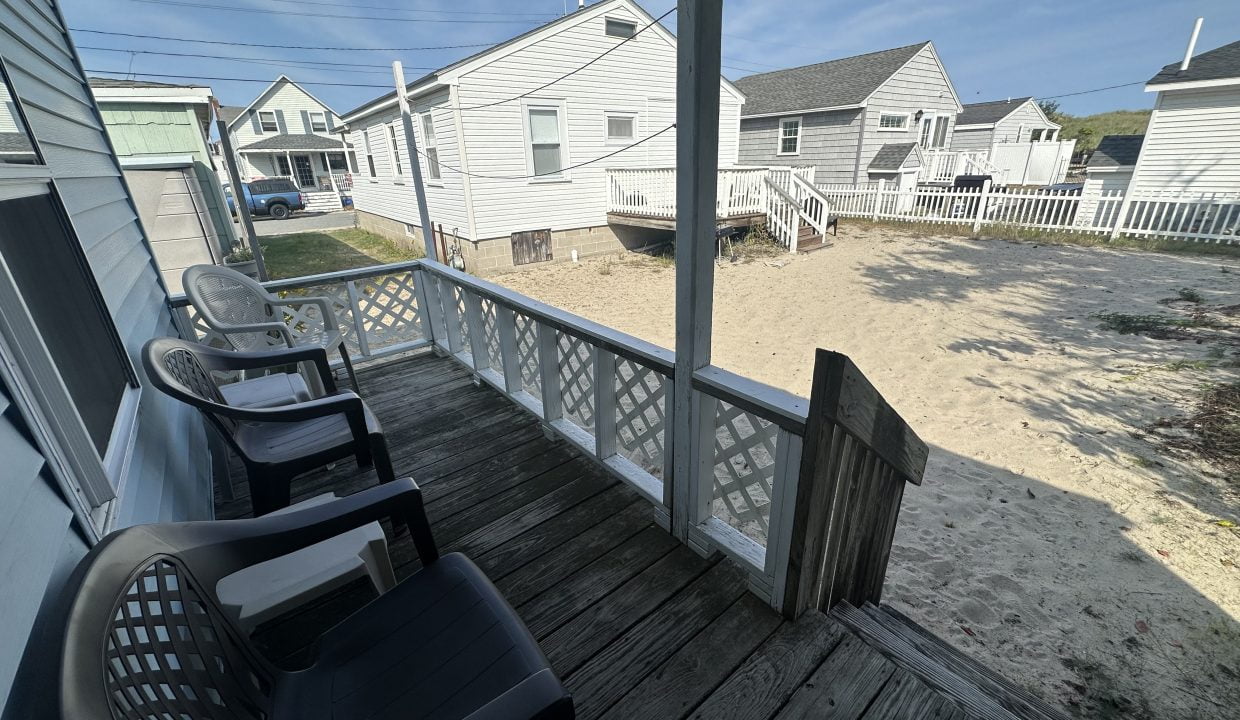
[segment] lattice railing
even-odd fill
[[[618,452],[655,477],[662,478],[666,459],[667,388],[669,384],[663,375],[632,360],[620,357],[616,363],[615,385],[616,389],[616,424]]]
[[[417,261],[265,283],[268,290],[286,299],[301,297],[320,297],[328,299],[335,315],[334,322],[351,352],[361,358],[377,357],[416,348],[428,343],[421,288],[422,269]],[[282,320],[289,328],[295,342],[313,342],[324,331],[324,320],[316,304],[281,305]],[[230,342],[210,328],[184,296],[176,296],[170,301],[184,335],[217,347],[230,347]],[[284,346],[284,340],[273,334],[267,338],[271,346]]]
[[[778,426],[738,407],[718,400],[715,420],[714,467],[712,513],[754,540],[765,545],[769,532],[771,504],[773,489]]]

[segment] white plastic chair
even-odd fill
[[[225,337],[236,351],[260,351],[281,343],[289,348],[315,344],[329,351],[338,350],[355,391],[359,389],[350,356],[343,340],[340,323],[332,307],[332,300],[325,297],[298,297],[281,298],[270,293],[256,281],[232,269],[213,265],[196,265],[186,269],[183,274],[184,291],[202,319],[210,328]],[[283,307],[307,305],[318,308],[320,326],[295,337],[285,320]],[[306,373],[316,396],[321,396],[324,390],[315,373]]]

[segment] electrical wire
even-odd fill
[[[306,65],[311,66],[323,66],[324,71],[333,67],[357,67],[383,68],[387,70],[373,71],[390,75],[391,70],[389,64],[344,63],[304,60],[282,60],[278,58],[253,57],[186,53],[146,50],[137,50],[78,45],[78,50],[84,50],[141,54],[178,57],[186,57],[272,63],[280,63],[285,62],[292,66]],[[404,66],[411,69],[430,70],[435,68],[428,66]],[[320,69],[315,67],[310,67],[306,69]],[[372,72],[370,71],[354,71],[358,72]]]
[[[337,14],[231,6],[194,2],[190,0],[132,0],[138,2],[160,5],[183,7],[202,8],[221,11],[257,13],[271,15],[284,15],[302,17],[313,17],[348,20],[371,20],[389,22],[424,23],[481,24],[535,24],[535,20],[507,20],[503,19],[487,20],[432,18],[402,18],[386,16],[343,15]]]
[[[501,12],[477,11],[429,10],[406,8],[387,5],[365,5],[349,3],[347,7],[357,9],[369,9],[388,10],[406,12],[423,12],[456,15],[507,16],[526,16],[550,18],[560,17],[559,15],[552,13]],[[341,2],[331,2],[319,0],[270,0],[274,2],[281,2],[300,6],[311,5],[327,6],[338,8],[342,7]]]
[[[100,73],[116,75],[124,75],[189,80],[240,82],[271,84],[272,79],[258,79],[186,75],[133,72],[105,69],[93,69],[87,68],[86,73]],[[298,81],[299,85],[333,86],[348,87],[391,89],[391,85],[365,84],[346,82],[338,82]]]
[[[1039,100],[1056,99],[1066,97],[1076,96],[1120,88],[1138,85],[1144,85],[1146,81],[1133,82],[1093,89],[1057,95],[1043,96],[1038,96],[1035,98]]]
[[[94,29],[70,27],[70,31],[85,33],[123,37],[216,45],[304,50],[363,52],[369,51],[378,52],[399,52],[478,48],[491,47],[504,41],[470,44],[434,46],[374,48],[369,47],[317,46],[289,45],[211,40],[108,31]]]

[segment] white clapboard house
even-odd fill
[[[464,260],[471,271],[493,271],[529,261],[556,260],[630,248],[650,242],[655,227],[670,228],[674,212],[666,207],[674,201],[676,38],[633,0],[604,0],[409,82],[408,88],[431,222],[459,239]],[[408,150],[394,91],[342,115],[358,160],[353,196],[360,226],[420,245],[421,230]],[[719,165],[735,166],[742,93],[721,77]],[[627,224],[613,213],[621,196],[651,210],[639,224]]]
[[[244,108],[227,107],[222,109],[241,177],[246,180],[274,177],[290,178],[306,196],[308,209],[339,209],[341,195],[347,193],[351,178],[348,157],[350,149],[342,138],[339,117],[331,108],[285,75],[281,75]]]
[[[1063,182],[1075,147],[1075,140],[1062,141],[1059,137],[1061,125],[1049,119],[1033,97],[1020,97],[994,101],[966,104],[957,119],[950,149],[952,153],[964,154],[983,159],[987,166],[985,170],[997,185],[1046,185]]]

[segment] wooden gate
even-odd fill
[[[519,265],[552,260],[552,246],[550,229],[511,233],[513,265]]]

